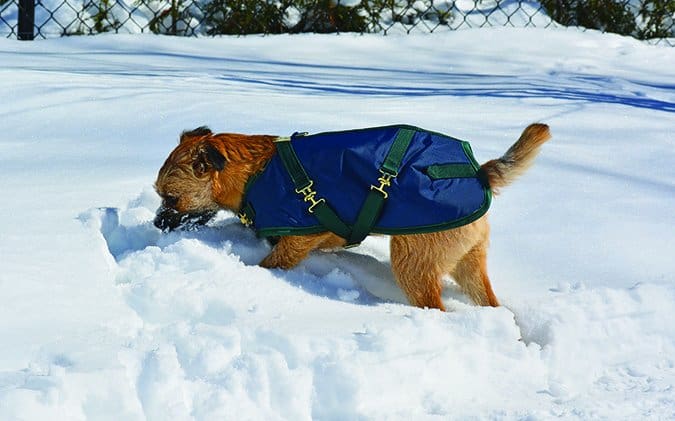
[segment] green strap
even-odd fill
[[[371,231],[381,213],[385,200],[388,196],[385,188],[390,187],[391,179],[397,176],[403,158],[415,133],[412,129],[401,128],[398,132],[380,168],[381,176],[378,180],[381,185],[372,187],[360,210],[353,228],[344,223],[323,198],[316,198],[317,192],[312,189],[313,182],[307,174],[292,146],[289,138],[280,138],[276,140],[277,152],[294,185],[297,193],[303,195],[303,200],[310,203],[308,210],[328,230],[346,239],[349,245],[355,245],[361,242]]]
[[[390,184],[392,178],[397,176],[403,158],[415,133],[415,130],[402,128],[398,132],[388,152],[380,169],[382,175],[378,180],[381,186],[372,186],[368,195],[361,208],[353,227],[351,234],[348,239],[348,245],[358,245],[371,232],[381,213],[384,203],[388,196],[385,190]]]
[[[371,231],[381,213],[385,199],[381,193],[371,190],[365,200],[358,215],[348,240],[347,246],[353,246],[357,245],[365,239]]]
[[[292,180],[298,194],[303,195],[303,200],[310,203],[308,211],[313,214],[316,218],[325,228],[343,238],[349,238],[351,230],[330,207],[324,199],[316,197],[317,192],[312,189],[313,182],[306,173],[295,152],[292,146],[289,138],[279,138],[276,142],[277,151],[285,168]]]
[[[381,170],[389,173],[395,176],[397,175],[402,159],[406,152],[415,133],[414,129],[400,128],[382,165]]]
[[[283,164],[292,180],[297,190],[301,190],[309,187],[312,183],[299,160],[290,142],[291,138],[287,137],[280,137],[275,141],[277,152],[278,152]]]
[[[456,163],[452,164],[441,164],[428,166],[425,173],[432,179],[465,178],[471,178],[476,176],[477,170],[470,164],[465,164]]]
[[[315,208],[313,213],[317,220],[328,230],[345,239],[349,237],[351,230],[349,226],[345,224],[326,202],[324,201],[315,207]]]

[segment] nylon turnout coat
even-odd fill
[[[312,134],[297,134],[276,140],[276,153],[261,172],[249,180],[239,216],[245,224],[253,227],[261,237],[308,234],[331,231],[346,239],[349,244],[357,244],[371,232],[394,235],[440,231],[470,223],[485,214],[491,202],[491,191],[467,142],[442,134],[404,125],[391,126]]]

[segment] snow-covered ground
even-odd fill
[[[493,29],[420,36],[288,36],[205,39],[183,39],[149,36],[106,36],[59,39],[25,43],[0,38],[0,416],[1,420],[218,420],[633,419],[675,419],[675,252],[675,50],[617,36],[561,30]],[[286,135],[299,130],[312,132],[399,123],[413,124],[471,141],[480,162],[501,155],[527,124],[535,120],[550,124],[554,137],[529,173],[493,201],[490,272],[502,308],[474,308],[449,280],[445,298],[449,313],[409,307],[391,279],[386,238],[370,238],[359,248],[337,253],[316,253],[294,271],[265,270],[255,265],[270,249],[226,212],[199,231],[161,234],[150,224],[159,201],[152,188],[156,172],[183,129],[209,124],[214,130]]]

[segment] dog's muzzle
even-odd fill
[[[161,230],[166,232],[178,229],[185,230],[191,230],[196,228],[197,226],[206,224],[208,222],[214,217],[217,212],[212,210],[203,212],[181,213],[173,209],[160,206],[157,211],[154,221],[154,225]]]

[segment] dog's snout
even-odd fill
[[[180,213],[174,209],[163,206],[161,206],[157,211],[153,224],[162,231],[172,231],[180,228],[190,230],[195,228],[200,225],[204,225],[214,217],[217,211],[213,210],[210,210],[198,212]]]
[[[180,222],[180,214],[173,209],[169,207],[162,206],[156,211],[156,216],[153,222],[156,227],[163,231],[169,231],[173,230],[179,226]]]
[[[165,195],[163,202],[163,206],[167,208],[175,209],[178,204],[179,199],[177,196],[167,195],[166,197]]]

